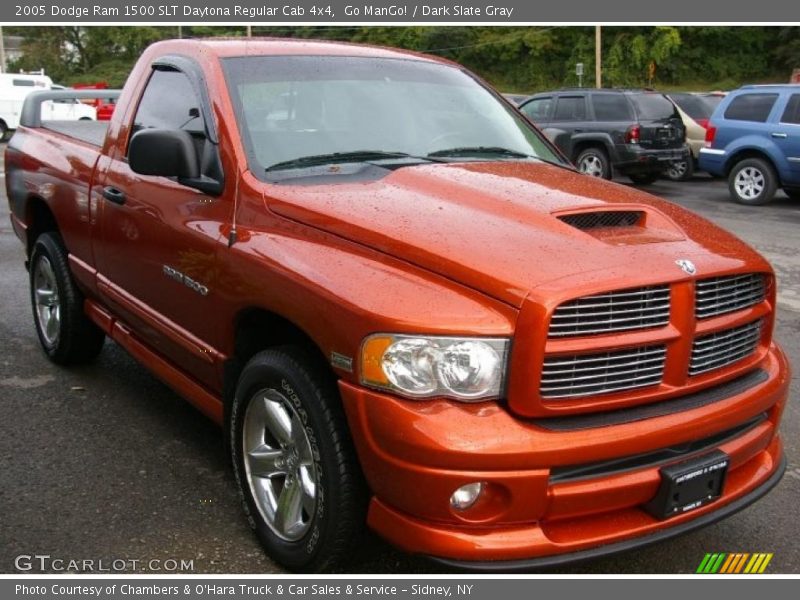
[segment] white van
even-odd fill
[[[0,140],[5,139],[8,132],[16,129],[19,124],[19,118],[24,100],[30,92],[52,89],[66,89],[62,86],[55,85],[48,76],[36,74],[26,74],[0,73]],[[75,99],[64,99],[42,103],[42,120],[96,120],[96,109]]]

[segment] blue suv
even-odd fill
[[[706,134],[706,144],[699,152],[699,168],[719,177],[727,177],[731,196],[741,204],[760,205],[769,202],[779,187],[791,198],[800,200],[800,85],[760,85],[743,87],[729,94],[714,111]]]

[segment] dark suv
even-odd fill
[[[520,110],[539,126],[581,171],[590,175],[611,179],[613,167],[639,185],[653,183],[673,162],[688,160],[689,150],[685,140],[685,127],[674,105],[660,93],[637,90],[589,89],[582,88],[536,94],[520,106]]]

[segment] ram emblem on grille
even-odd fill
[[[687,259],[679,259],[674,262],[683,270],[683,271],[689,275],[694,275],[696,272],[696,268],[693,262]]]

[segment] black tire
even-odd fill
[[[4,142],[7,141],[8,131],[9,131],[7,126],[5,122],[1,120],[0,121],[0,142]]]
[[[728,183],[730,195],[736,202],[746,205],[763,205],[771,201],[776,193],[778,181],[773,168],[767,161],[759,158],[747,158],[735,164],[728,175]]]
[[[84,313],[84,297],[76,285],[69,270],[67,254],[60,236],[56,233],[48,232],[38,237],[32,250],[30,264],[30,290],[34,321],[41,346],[51,361],[61,365],[88,363],[97,357],[103,346],[105,335]],[[52,290],[49,307],[46,300],[48,288]]]
[[[335,381],[329,373],[309,355],[292,346],[262,351],[254,356],[242,370],[229,414],[227,426],[228,447],[239,491],[249,523],[269,556],[289,570],[304,572],[330,572],[339,570],[351,556],[365,528],[367,497],[365,486],[343,413]],[[290,433],[283,431],[283,439],[291,442],[281,443],[269,423],[289,424]],[[296,511],[284,510],[282,514],[294,513],[293,530],[284,525],[290,518],[278,516],[280,508],[296,504]],[[315,496],[309,509],[306,482],[313,479]],[[258,447],[262,457],[271,456],[269,466],[254,461]],[[283,499],[288,489],[301,497],[295,502]],[[250,470],[263,468],[270,476],[250,476]],[[287,420],[266,418],[278,411]],[[306,451],[301,450],[302,442],[294,442],[301,437],[308,445]],[[262,427],[259,415],[267,419]],[[284,476],[276,471],[283,468]],[[259,441],[253,444],[254,434]]]
[[[673,181],[686,181],[691,179],[694,173],[694,159],[690,157],[685,160],[673,162],[663,175],[667,179]]]
[[[593,176],[602,178],[607,180],[611,179],[612,173],[611,165],[607,154],[601,147],[590,147],[580,152],[575,160],[575,166],[581,172]]]
[[[660,177],[660,173],[638,173],[634,174],[628,174],[628,176],[635,185],[649,185],[655,182]]]

